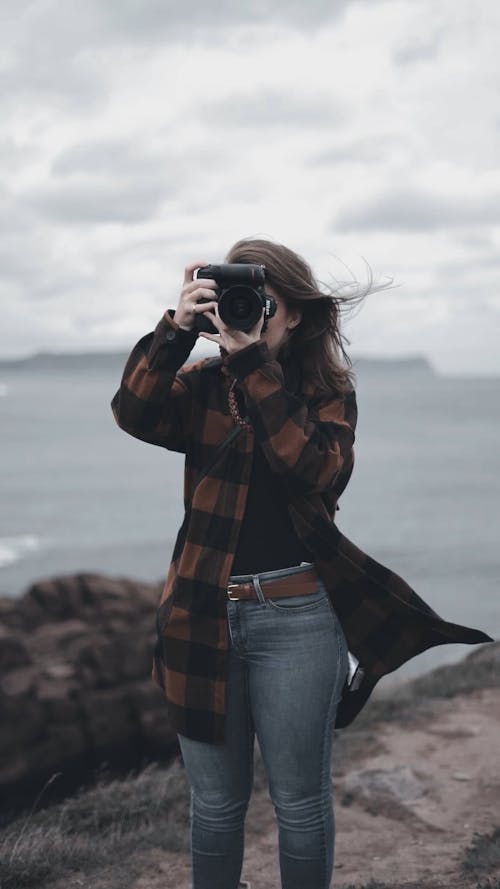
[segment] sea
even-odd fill
[[[127,354],[89,354],[74,356],[37,355],[25,360],[0,362],[1,488],[0,523],[0,595],[17,597],[42,578],[82,571],[160,582],[166,577],[177,532],[183,517],[183,455],[133,439],[116,425],[109,404],[119,384]],[[357,546],[402,576],[445,619],[481,629],[500,639],[500,378],[440,376],[425,360],[358,360],[355,364],[359,413],[353,476],[339,502],[337,525]],[[392,675],[396,681],[420,674],[436,666],[458,660],[470,652],[471,646],[454,644],[437,647],[410,660]]]

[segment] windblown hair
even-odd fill
[[[320,392],[331,394],[333,390],[343,395],[354,388],[355,378],[351,360],[344,347],[350,343],[341,330],[341,314],[362,301],[369,292],[382,289],[388,285],[373,285],[373,278],[370,270],[368,285],[346,295],[341,295],[338,289],[319,284],[307,262],[299,255],[287,247],[269,240],[248,238],[237,241],[228,252],[225,262],[263,264],[266,268],[266,279],[282,298],[288,310],[298,309],[302,310],[302,320],[292,331],[277,357],[280,361],[293,351],[299,354],[306,379],[312,379]]]

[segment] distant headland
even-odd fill
[[[38,352],[22,358],[0,358],[0,370],[71,370],[75,371],[84,370],[104,371],[109,369],[114,371],[123,368],[129,353],[125,352],[89,352],[72,353]],[[417,355],[391,358],[387,357],[366,357],[361,355],[352,357],[354,371],[365,374],[381,374],[392,373],[396,370],[399,373],[437,376],[437,372],[425,356]],[[214,352],[202,354],[197,354],[193,361],[205,357],[214,357]]]

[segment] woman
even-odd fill
[[[351,476],[357,411],[353,385],[340,327],[340,308],[354,299],[321,291],[308,264],[290,249],[263,239],[236,242],[225,261],[264,264],[266,271],[265,291],[277,301],[277,314],[246,332],[228,328],[219,318],[214,280],[194,278],[195,269],[208,263],[195,261],[187,267],[177,308],[167,310],[154,331],[140,339],[130,354],[111,409],[119,426],[140,439],[186,454],[184,485],[185,516],[177,538],[157,614],[157,638],[152,675],[165,694],[191,787],[191,858],[194,889],[236,889],[241,874],[244,846],[244,820],[252,788],[254,739],[257,734],[278,824],[282,889],[329,889],[333,870],[335,829],[330,768],[333,728],[347,725],[361,709],[379,678],[419,652],[443,642],[482,642],[491,639],[486,634],[443,621],[398,575],[373,560],[340,534],[333,520],[338,499]],[[194,318],[203,312],[215,331],[199,334],[219,344],[220,356],[185,364],[199,333]],[[349,654],[360,662],[353,678]]]

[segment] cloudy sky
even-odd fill
[[[0,243],[1,357],[22,356],[38,351],[128,350],[178,299],[185,264],[192,260],[221,261],[231,244],[242,236],[267,236],[296,250],[311,263],[320,280],[348,287],[366,281],[368,263],[379,283],[394,278],[395,288],[371,295],[346,327],[353,355],[425,354],[444,373],[500,373],[500,157],[499,60],[500,4],[493,0],[242,0],[238,3],[183,0],[0,0],[2,30],[1,65],[0,202],[3,229]],[[203,339],[196,350],[217,347]]]

